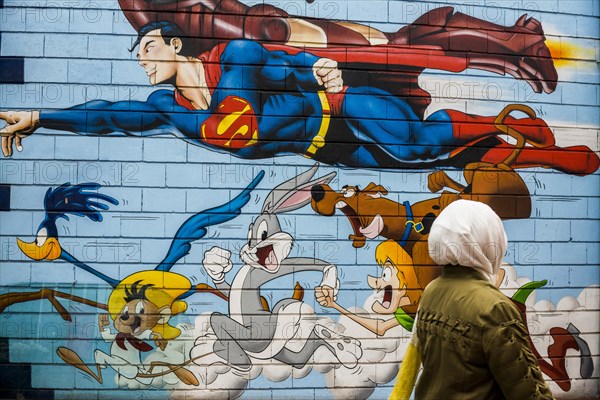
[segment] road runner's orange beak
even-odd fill
[[[27,243],[17,238],[17,242],[18,246],[25,255],[30,258],[37,261],[44,260],[54,260],[60,257],[62,250],[58,241],[56,238],[47,238],[43,245],[38,246],[36,242]]]

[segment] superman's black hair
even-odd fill
[[[136,40],[128,51],[133,52],[140,43],[144,36],[145,36],[150,32],[159,29],[162,37],[165,43],[169,44],[173,38],[179,38],[182,42],[183,45],[179,54],[183,56],[189,56],[193,57],[197,55],[192,44],[191,44],[188,36],[186,36],[179,26],[169,21],[155,21],[147,24],[140,28],[140,29]]]

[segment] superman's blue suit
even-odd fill
[[[125,101],[119,102],[93,101],[64,110],[45,111],[40,114],[40,123],[42,127],[71,131],[83,134],[104,134],[121,133],[144,136],[172,133],[197,145],[246,159],[256,159],[291,154],[300,154],[329,164],[366,168],[406,168],[426,166],[451,158],[453,150],[495,132],[492,123],[476,134],[457,134],[451,111],[438,111],[422,121],[404,99],[373,87],[344,87],[341,93],[326,94],[318,84],[311,68],[320,57],[310,52],[293,49],[269,49],[252,41],[236,40],[218,46],[198,57],[204,63],[206,80],[212,97],[208,110],[198,110],[177,90],[157,90],[145,101]]]

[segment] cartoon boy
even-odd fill
[[[333,308],[377,335],[382,336],[390,329],[400,325],[411,332],[414,322],[414,318],[424,286],[419,282],[411,256],[396,242],[392,240],[387,240],[379,245],[376,250],[376,258],[378,265],[382,268],[381,277],[368,276],[368,284],[380,297],[372,306],[372,311],[381,315],[394,315],[394,318],[384,319],[360,316],[347,310],[335,302],[332,288],[325,286],[315,287],[316,300],[323,306]]]

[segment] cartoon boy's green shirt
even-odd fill
[[[398,308],[395,312],[394,315],[399,324],[408,331],[412,331],[414,323],[414,319],[405,312],[402,308]]]

